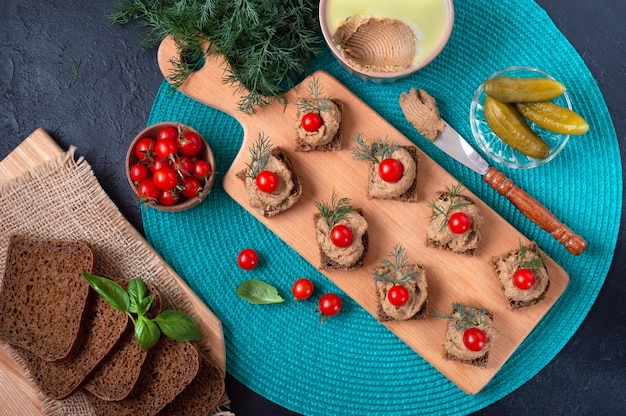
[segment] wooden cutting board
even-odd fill
[[[21,370],[9,356],[4,348],[0,347],[0,414],[16,416],[41,414],[42,410],[39,398],[32,386],[24,377]],[[0,163],[0,186],[26,172],[36,166],[46,162],[60,155],[63,151],[44,129],[39,128],[29,136]],[[221,322],[168,265],[163,262],[168,274],[167,278],[172,279],[189,299],[199,319],[198,323],[206,337],[203,341],[210,345],[211,357],[225,372],[225,349]],[[141,234],[127,221],[119,225],[125,227],[127,232],[140,242],[148,247],[154,254],[158,256]]]
[[[570,280],[565,271],[550,258],[546,263],[552,282],[547,297],[538,305],[516,312],[509,311],[488,262],[490,258],[515,248],[529,240],[477,197],[466,191],[476,202],[484,219],[481,246],[472,257],[426,247],[424,241],[430,209],[428,205],[436,193],[459,182],[420,150],[419,180],[419,202],[413,203],[368,199],[366,195],[367,162],[354,161],[350,150],[354,145],[354,136],[358,131],[368,141],[386,137],[401,144],[412,144],[409,140],[344,86],[325,72],[316,72],[286,94],[287,106],[277,103],[260,109],[254,114],[244,114],[237,109],[237,103],[244,93],[221,81],[228,66],[221,57],[208,56],[203,64],[180,88],[181,92],[209,106],[228,113],[242,125],[244,133],[243,145],[223,180],[223,186],[228,194],[314,266],[320,266],[312,218],[316,211],[314,201],[329,201],[334,188],[339,196],[351,198],[353,206],[362,208],[369,225],[369,250],[363,266],[353,271],[325,271],[321,272],[372,315],[376,313],[375,287],[372,272],[399,242],[405,247],[411,261],[425,266],[428,283],[430,312],[447,313],[453,302],[458,301],[484,306],[495,313],[495,325],[500,335],[491,351],[488,367],[484,369],[445,360],[442,356],[446,321],[432,317],[419,321],[389,322],[384,325],[465,392],[475,395],[487,384],[562,294]],[[249,147],[257,138],[260,132],[269,137],[274,146],[285,148],[304,187],[301,198],[291,209],[271,218],[265,218],[250,207],[242,181],[235,176],[249,164]],[[317,78],[325,96],[343,101],[343,150],[335,152],[295,152],[296,99],[307,97],[309,82]],[[178,52],[172,38],[167,38],[160,44],[157,60],[166,78],[172,73],[172,58],[177,58]],[[226,137],[207,137],[208,142],[230,139]],[[385,94],[385,85],[380,84],[380,93]]]

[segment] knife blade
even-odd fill
[[[480,174],[485,182],[500,194],[504,196],[523,214],[537,225],[549,233],[571,253],[575,255],[581,254],[587,247],[586,239],[577,234],[564,224],[541,203],[520,188],[502,172],[488,164],[485,160],[454,128],[444,121],[445,127],[433,142],[434,145],[459,162]]]

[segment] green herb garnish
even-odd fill
[[[264,106],[276,99],[284,101],[283,92],[291,88],[304,77],[309,68],[310,59],[321,52],[316,0],[308,0],[184,0],[126,0],[119,3],[108,16],[112,23],[125,24],[134,21],[147,29],[143,42],[146,49],[159,44],[165,36],[170,35],[175,39],[180,57],[172,62],[176,72],[170,78],[175,88],[179,87],[198,66],[205,54],[218,54],[224,57],[229,67],[223,78],[224,82],[238,87],[238,92],[242,93],[239,108],[245,112],[254,112],[256,106]]]
[[[464,331],[469,328],[476,327],[488,324],[488,319],[489,313],[485,308],[479,307],[472,307],[471,304],[465,305],[459,302],[455,302],[452,306],[454,311],[453,314],[443,314],[439,313],[433,314],[434,317],[455,321],[454,326],[457,331]],[[454,315],[455,311],[458,315]]]
[[[419,274],[414,265],[408,265],[408,256],[404,248],[401,244],[394,245],[394,248],[390,255],[394,260],[384,259],[381,262],[386,269],[381,271],[376,276],[374,280],[384,282],[389,282],[395,285],[401,285],[416,277]]]
[[[285,300],[278,293],[277,289],[273,286],[265,282],[254,279],[243,281],[237,288],[237,295],[242,298],[253,304],[273,304],[282,302]]]
[[[304,100],[298,101],[297,105],[299,109],[302,113],[309,113],[313,112],[318,114],[322,112],[330,110],[330,98],[326,97],[322,97],[323,91],[317,79],[312,79],[309,83],[308,88],[308,92],[312,99],[313,100]]]
[[[534,251],[534,256],[528,260],[526,257],[527,256],[526,247],[519,241],[519,249],[520,253],[519,258],[519,269],[525,268],[532,270],[538,269],[544,267],[545,263],[545,257],[547,256],[536,247]]]
[[[343,198],[339,199],[334,189],[333,190],[331,198],[331,203],[329,204],[325,202],[315,201],[315,204],[318,210],[324,219],[329,230],[332,229],[335,224],[348,213],[354,210],[354,209],[350,203],[350,198]]]
[[[470,201],[459,197],[465,188],[459,183],[452,188],[446,187],[446,192],[450,201],[449,206],[444,210],[436,201],[429,204],[429,207],[433,210],[433,214],[429,217],[432,221],[436,220],[439,216],[443,215],[444,219],[441,225],[440,232],[443,232],[448,225],[449,217],[453,212],[464,206],[470,205]]]
[[[360,133],[356,133],[355,137],[356,145],[352,150],[353,155],[353,159],[360,161],[367,160],[373,163],[379,163],[383,160],[391,157],[391,156],[399,147],[397,143],[392,143],[386,138],[384,141],[378,137],[371,146],[367,144]]]
[[[257,140],[249,149],[251,160],[247,165],[248,169],[245,176],[255,179],[264,168],[268,161],[272,147],[271,141],[263,133],[259,133]]]
[[[126,313],[133,323],[135,336],[144,351],[149,349],[157,343],[162,333],[168,337],[178,341],[188,341],[197,340],[202,337],[200,330],[197,325],[190,316],[182,312],[171,310],[163,310],[152,320],[145,315],[150,308],[154,298],[153,294],[146,296],[147,292],[146,284],[139,278],[131,279],[126,290],[112,280],[84,272],[82,274],[92,288],[100,295],[115,309]]]

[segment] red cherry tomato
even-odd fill
[[[315,132],[320,128],[323,123],[321,116],[317,113],[312,112],[304,115],[301,121],[301,125],[304,130],[308,132]]]
[[[199,135],[194,132],[190,131],[184,131],[182,135],[178,136],[177,143],[178,147],[178,151],[183,155],[188,156],[193,156],[199,153],[202,147],[203,141]]]
[[[337,315],[341,311],[342,307],[342,300],[337,294],[333,293],[327,293],[322,295],[318,302],[318,309],[323,317],[331,317]]]
[[[292,293],[297,300],[305,300],[309,298],[312,294],[314,290],[313,284],[311,280],[307,278],[300,278],[293,283],[292,289]]]
[[[253,269],[257,266],[258,262],[258,255],[256,251],[250,248],[246,248],[239,253],[237,260],[239,267],[245,270],[249,270]]]
[[[143,199],[153,200],[157,200],[160,195],[161,195],[161,191],[156,186],[151,178],[149,178],[140,182],[137,189],[139,197]]]
[[[179,201],[180,195],[179,195],[172,190],[167,190],[169,191],[162,191],[162,192],[158,198],[158,202],[162,205],[167,206],[175,205]]]
[[[486,346],[487,342],[487,338],[485,333],[481,329],[474,327],[465,330],[463,334],[463,342],[466,347],[471,351],[481,351]]]
[[[160,189],[164,191],[168,191],[174,189],[178,181],[178,177],[176,173],[172,168],[168,167],[162,167],[154,172],[153,177],[154,184]]]
[[[198,195],[198,194],[202,189],[202,185],[199,179],[192,176],[189,176],[184,179],[182,183],[183,188],[181,192],[182,195],[189,198],[192,198]]]
[[[153,156],[155,149],[155,140],[151,138],[146,137],[139,140],[137,142],[134,149],[136,155],[140,161],[145,160],[151,160]]]
[[[536,277],[532,270],[525,268],[521,268],[515,272],[513,277],[514,283],[519,289],[523,290],[527,290],[531,288],[535,285],[536,281]]]
[[[330,238],[333,244],[338,247],[342,248],[347,247],[352,243],[353,239],[353,235],[351,229],[347,226],[343,224],[338,224],[333,227],[330,232]]]
[[[172,126],[165,126],[157,132],[157,137],[156,135],[157,140],[168,139],[170,139],[177,140],[179,135],[178,129]]]
[[[463,234],[468,231],[471,225],[471,221],[469,217],[466,213],[460,211],[454,213],[449,217],[448,226],[451,231],[456,234]]]
[[[381,179],[386,182],[393,183],[397,182],[402,178],[403,174],[403,165],[396,159],[388,158],[381,161],[378,168],[378,173]]]
[[[156,141],[155,148],[156,155],[161,159],[169,158],[170,156],[174,156],[178,153],[178,149],[177,140],[173,139],[166,138],[161,140]]]
[[[149,177],[150,173],[148,167],[144,164],[140,163],[136,163],[130,167],[129,174],[133,182],[138,183]]]
[[[187,177],[192,175],[194,163],[191,159],[185,156],[180,156],[174,161],[173,165],[178,174],[183,177]]]
[[[389,290],[387,294],[388,299],[391,304],[395,306],[402,306],[406,304],[409,298],[409,293],[407,288],[401,285],[393,285]]]
[[[256,178],[256,184],[259,190],[266,193],[270,193],[276,190],[278,186],[279,180],[276,174],[272,171],[264,170],[259,173]]]
[[[151,172],[153,173],[157,170],[163,167],[168,167],[169,163],[168,159],[156,159],[151,162],[149,166]]]
[[[210,176],[212,171],[211,166],[207,161],[199,160],[194,163],[193,170],[193,175],[197,178],[201,180],[205,180],[206,179]]]

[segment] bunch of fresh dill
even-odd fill
[[[238,92],[246,91],[239,102],[239,109],[245,112],[255,112],[255,107],[267,105],[276,99],[281,100],[284,92],[294,86],[307,74],[311,58],[320,53],[319,44],[320,40],[316,0],[126,0],[119,3],[109,14],[109,20],[114,23],[123,24],[134,22],[148,29],[142,43],[148,48],[156,45],[169,34],[176,42],[181,58],[173,62],[176,70],[169,78],[174,87],[180,86],[193,71],[206,53],[222,55],[230,67],[223,81],[236,87]]]

